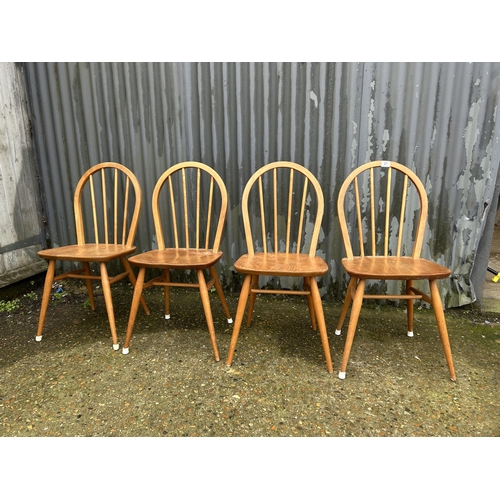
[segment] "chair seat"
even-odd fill
[[[363,279],[411,280],[426,279],[440,279],[448,277],[451,273],[449,269],[431,261],[424,259],[413,259],[412,257],[374,256],[367,257],[354,257],[353,259],[343,258],[342,263],[347,273],[352,277]]]
[[[142,267],[149,267],[173,269],[204,269],[212,266],[218,262],[224,253],[220,251],[215,252],[211,250],[177,248],[168,248],[163,250],[154,250],[148,251],[130,258],[129,262],[134,265]]]
[[[326,262],[319,256],[311,257],[307,254],[273,253],[255,253],[253,256],[246,254],[242,256],[235,262],[234,267],[239,273],[246,274],[253,274],[273,276],[322,276],[329,270]]]
[[[82,245],[71,245],[38,251],[38,255],[42,258],[48,259],[67,260],[83,262],[103,262],[115,259],[135,252],[137,247],[120,244],[84,244]]]

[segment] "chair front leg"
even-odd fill
[[[451,350],[445,318],[441,299],[436,280],[430,280],[429,282],[431,294],[432,305],[435,315],[439,332],[444,350],[447,363],[452,381],[456,381],[456,375],[453,362]]]
[[[131,306],[129,314],[129,318],[128,323],[125,340],[123,345],[122,354],[128,354],[129,350],[130,342],[134,326],[139,305],[143,291],[143,287],[145,275],[146,267],[140,267],[139,271],[134,289],[133,297]]]
[[[55,274],[55,268],[56,260],[49,260],[48,266],[45,279],[41,306],[40,310],[37,334],[35,338],[37,342],[42,340],[42,332],[50,299],[51,292]]]
[[[311,293],[311,297],[313,304],[314,310],[317,320],[321,339],[324,351],[327,367],[329,373],[333,373],[333,369],[330,350],[328,340],[323,308],[321,298],[318,287],[316,279],[313,277],[309,280],[310,284]]]
[[[346,369],[357,325],[362,305],[366,280],[359,280],[355,293],[352,306],[349,324],[346,339],[339,376],[340,379],[345,379],[346,375]]]
[[[252,275],[246,275],[243,284],[241,292],[239,297],[236,315],[228,356],[227,362],[227,366],[231,365],[242,322],[251,285]]]
[[[121,258],[122,262],[124,266],[124,267],[128,273],[128,276],[131,283],[135,291],[136,282],[136,278],[131,266],[128,260],[124,257]],[[150,313],[149,309],[146,303],[143,295],[141,295],[141,304],[146,315],[149,315]]]
[[[100,262],[100,272],[101,280],[106,307],[113,343],[113,349],[118,351],[119,347],[119,342],[117,336],[115,320],[113,304],[112,299],[111,288],[108,274],[105,262]]]
[[[220,361],[220,359],[217,345],[215,331],[211,309],[209,295],[204,273],[202,269],[198,269],[197,273],[199,288],[201,298],[205,315],[210,337],[216,361]]]

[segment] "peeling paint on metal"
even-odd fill
[[[198,160],[215,167],[227,184],[230,202],[225,233],[221,248],[225,252],[224,285],[233,286],[233,262],[246,250],[239,204],[245,182],[261,165],[278,160],[291,160],[308,167],[319,179],[325,194],[324,239],[317,248],[331,265],[338,266],[323,279],[324,292],[342,298],[347,280],[341,265],[343,249],[339,236],[335,201],[343,179],[356,165],[383,157],[411,166],[427,187],[429,199],[429,218],[423,256],[439,260],[453,271],[453,277],[439,285],[446,308],[475,301],[475,293],[470,279],[497,177],[500,160],[500,125],[496,120],[499,97],[500,63],[325,63],[263,62],[247,63],[26,63],[26,78],[41,178],[46,191],[50,239],[57,244],[69,243],[73,237],[72,194],[77,181],[85,169],[99,161],[114,160],[131,167],[138,176],[145,197],[137,239],[138,249],[152,245],[151,194],[155,181],[167,167],[182,160]]]

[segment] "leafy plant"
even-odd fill
[[[0,300],[0,312],[11,312],[20,307],[20,300],[18,299],[14,299],[9,301]]]

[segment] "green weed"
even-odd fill
[[[9,301],[0,300],[0,312],[11,312],[20,307],[20,300],[18,299],[14,299]]]

